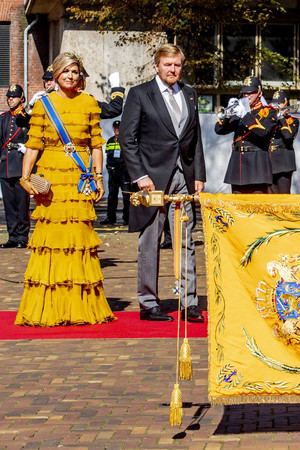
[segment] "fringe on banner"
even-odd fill
[[[290,395],[286,394],[278,395],[261,395],[263,394],[255,395],[248,395],[243,395],[237,396],[219,397],[217,398],[209,396],[209,401],[212,406],[221,405],[228,405],[249,404],[253,403],[257,404],[274,403],[300,403],[300,395]]]

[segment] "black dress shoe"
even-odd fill
[[[0,248],[16,248],[17,246],[17,242],[8,240],[7,242],[0,245]]]
[[[173,317],[168,315],[162,311],[161,310],[159,306],[145,310],[141,310],[140,313],[140,320],[157,321],[174,321]]]
[[[172,249],[172,242],[163,242],[160,246],[161,249]]]
[[[196,322],[203,323],[204,321],[204,316],[201,314],[196,305],[192,305],[192,306],[187,307],[187,320],[190,322]],[[182,310],[181,315],[181,319],[184,320],[185,320],[185,310]]]
[[[102,221],[100,221],[100,224],[103,225],[113,225],[116,223],[112,221],[107,218]]]
[[[27,243],[25,242],[18,242],[16,246],[16,248],[27,248]]]

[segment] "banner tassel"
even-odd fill
[[[181,392],[179,386],[179,384],[174,384],[174,388],[171,396],[170,411],[170,416],[169,418],[171,427],[172,426],[180,426],[182,422],[183,411],[182,406],[182,397]]]
[[[192,380],[192,361],[190,349],[190,346],[187,338],[184,338],[181,348],[180,353],[180,367],[179,372],[180,372],[179,376],[180,380]]]
[[[185,307],[184,311],[185,317],[185,335],[180,351],[180,355],[179,380],[192,380],[192,364],[191,351],[187,336],[187,281],[185,284]],[[187,280],[187,237],[188,239],[187,232],[187,224],[189,219],[185,208],[185,204],[183,204],[184,213],[186,213],[182,215],[182,221],[185,225],[185,280]]]
[[[179,386],[179,359],[180,325],[180,319],[181,297],[181,244],[182,232],[181,213],[181,209],[180,202],[175,202],[174,221],[173,244],[174,266],[175,278],[178,283],[179,290],[178,291],[178,309],[177,330],[176,371],[176,381],[171,397],[169,417],[170,425],[173,426],[180,426],[182,422],[183,411],[182,408],[182,395]]]

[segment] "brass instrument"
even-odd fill
[[[216,108],[215,110],[216,114],[220,113],[224,115],[224,117],[229,118],[236,114],[237,110],[237,109],[241,109],[243,111],[243,115],[251,111],[249,103],[248,98],[244,97],[243,97],[239,99],[235,98],[229,99],[233,101],[226,107],[222,107],[222,106]]]
[[[295,113],[300,112],[300,104],[295,104],[287,106],[281,107],[280,106],[278,103],[272,103],[274,102],[270,103],[270,106],[277,110],[277,114],[278,118],[282,118],[284,114],[291,114]]]
[[[172,194],[170,195],[166,194],[162,191],[140,191],[138,192],[132,193],[130,197],[130,201],[133,206],[138,206],[142,205],[148,207],[153,206],[157,207],[159,206],[163,206],[165,202],[177,202],[182,203],[194,201],[200,201],[200,194]]]

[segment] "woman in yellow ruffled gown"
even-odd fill
[[[36,195],[36,207],[32,216],[36,221],[36,226],[28,246],[32,251],[25,275],[25,286],[15,324],[46,327],[61,325],[72,325],[93,324],[111,321],[115,319],[105,297],[102,284],[103,278],[96,248],[101,242],[93,228],[92,222],[96,219],[94,202],[100,200],[104,193],[102,178],[102,145],[104,141],[101,136],[100,121],[100,110],[95,99],[86,93],[78,93],[76,89],[82,69],[82,61],[73,53],[62,53],[53,62],[54,76],[60,88],[49,95],[82,159],[87,167],[89,158],[87,146],[92,154],[97,190],[88,196],[78,192],[78,184],[81,172],[69,156],[65,153],[64,148],[43,107],[39,100],[35,103],[30,123],[29,138],[26,144],[27,149],[24,159],[21,183],[24,189],[33,195],[37,192],[30,180],[30,174],[40,152],[41,155],[37,162],[37,174],[41,174],[52,183],[48,196]]]

